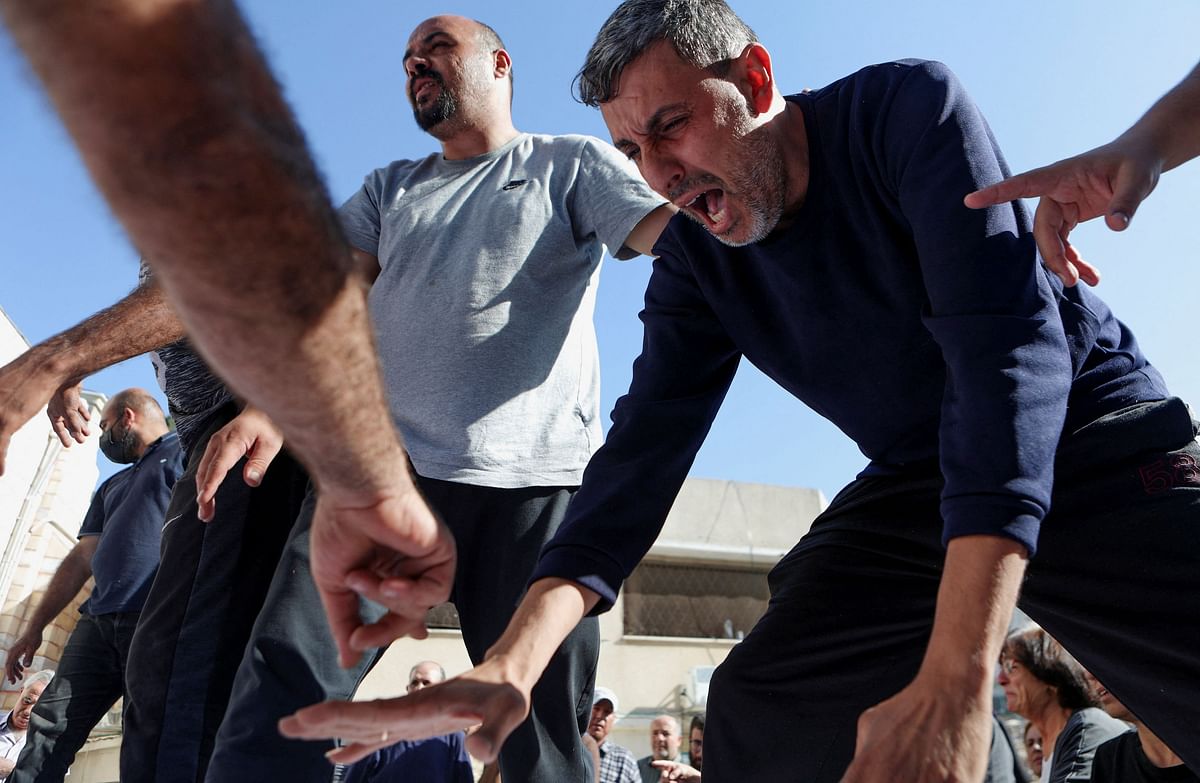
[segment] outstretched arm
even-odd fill
[[[403,697],[365,702],[330,701],[303,709],[280,722],[282,734],[299,739],[343,738],[347,744],[329,756],[336,763],[353,763],[385,745],[403,739],[425,738],[460,730],[479,722],[483,725],[466,739],[469,752],[486,763],[495,759],[505,739],[528,715],[531,691],[556,650],[575,626],[598,603],[599,595],[570,581],[548,578],[533,583],[502,636],[487,653],[483,662],[467,673]],[[364,649],[390,640],[385,635],[375,639],[363,631],[354,641]]]
[[[123,299],[71,328],[36,345],[0,369],[0,475],[3,474],[6,450],[13,433],[22,426],[43,406],[49,404],[48,412],[55,432],[64,446],[69,447],[73,440],[82,443],[89,433],[87,407],[80,399],[77,386],[86,376],[119,362],[171,343],[183,337],[183,328],[159,287],[147,280]]]
[[[1040,197],[1034,230],[1040,252],[1049,267],[1069,286],[1081,279],[1091,285],[1099,283],[1099,272],[1083,260],[1067,238],[1077,224],[1103,215],[1109,228],[1119,232],[1128,226],[1141,202],[1153,191],[1160,175],[1200,154],[1200,64],[1186,78],[1151,107],[1142,118],[1113,142],[1074,157],[1012,177],[964,197],[967,207],[982,208],[1020,198]]]
[[[37,650],[41,645],[43,629],[60,613],[67,607],[83,587],[92,573],[91,561],[98,545],[99,535],[89,535],[79,540],[56,570],[43,596],[21,634],[8,650],[6,665],[7,678],[14,684],[21,680],[25,668],[31,665]]]
[[[0,12],[49,94],[99,188],[136,245],[149,260],[194,343],[233,389],[273,417],[311,473],[321,495],[313,529],[363,531],[320,587],[343,656],[351,655],[347,637],[359,625],[357,597],[337,582],[352,568],[371,570],[385,551],[453,570],[453,545],[416,491],[384,400],[362,284],[349,274],[352,262],[326,191],[298,127],[235,4],[230,0],[111,0],[101,3],[0,1]],[[416,619],[423,607],[395,605]]]

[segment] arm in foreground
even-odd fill
[[[43,631],[70,603],[83,587],[92,573],[91,561],[98,545],[99,535],[89,535],[79,540],[56,570],[45,592],[21,634],[9,648],[6,663],[6,671],[9,681],[14,684],[21,680],[25,668],[31,666],[33,658],[41,644]]]
[[[1014,609],[1026,562],[1025,548],[1014,540],[990,536],[965,536],[950,541],[939,591],[932,635],[922,665],[914,681],[894,696],[866,712],[859,718],[855,757],[842,783],[862,783],[898,780],[980,780],[984,777],[991,737],[991,688],[994,669]]]
[[[349,764],[370,754],[380,747],[404,739],[421,739],[445,734],[478,723],[483,725],[466,739],[469,753],[487,763],[495,759],[505,739],[527,717],[531,692],[558,646],[598,601],[597,594],[570,581],[550,578],[533,582],[501,638],[490,648],[481,664],[465,674],[402,697],[365,702],[329,701],[303,709],[279,722],[283,735],[298,739],[342,738],[347,744],[330,754],[331,761]]]
[[[45,404],[55,433],[65,448],[73,441],[82,443],[89,434],[87,423],[90,415],[86,404],[80,399],[78,385],[86,376],[119,362],[178,340],[183,336],[183,329],[159,287],[149,280],[114,305],[97,313],[73,327],[34,346],[0,369],[0,475],[3,474],[5,452],[13,434]]]
[[[352,261],[326,191],[298,126],[237,7],[229,1],[127,0],[82,5],[64,0],[35,3],[0,0],[0,13],[49,94],[101,192],[137,246],[148,259],[196,346],[232,389],[270,414],[321,491],[313,531],[354,530],[356,544],[325,563],[320,592],[344,661],[355,657],[348,638],[360,624],[357,596],[345,586],[346,572],[374,567],[388,551],[420,560],[429,557],[453,571],[453,545],[414,487],[385,402],[362,284],[350,273]],[[395,605],[416,615],[420,607]]]
[[[981,208],[1017,199],[1039,197],[1034,231],[1043,260],[1069,286],[1081,279],[1092,286],[1099,282],[1099,272],[1083,260],[1067,238],[1077,224],[1103,215],[1109,228],[1119,232],[1128,226],[1141,202],[1154,190],[1160,175],[1200,154],[1200,64],[1177,85],[1157,102],[1138,121],[1113,142],[1059,162],[1010,177],[1001,182],[968,194],[964,201],[968,207]]]

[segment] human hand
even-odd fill
[[[25,668],[30,667],[34,656],[41,645],[43,640],[41,632],[30,629],[15,640],[9,648],[5,666],[7,677],[10,683],[15,684],[22,680]]]
[[[81,398],[81,383],[67,383],[60,387],[50,398],[47,404],[47,413],[55,433],[64,447],[69,449],[72,440],[82,444],[89,435],[88,423],[91,414],[88,406]]]
[[[1099,281],[1099,271],[1083,260],[1067,238],[1077,224],[1103,215],[1109,228],[1120,232],[1128,226],[1139,205],[1153,190],[1163,169],[1164,161],[1149,147],[1121,137],[1109,144],[1060,162],[1011,177],[999,183],[967,195],[963,201],[970,208],[983,208],[1021,198],[1040,197],[1034,220],[1034,235],[1045,264],[1069,287],[1081,280],[1095,286]]]
[[[339,499],[319,490],[310,536],[310,561],[314,581],[324,606],[343,667],[354,664],[363,650],[375,648],[407,635],[423,639],[426,633],[423,619],[430,608],[448,600],[454,577],[456,550],[451,532],[435,517],[410,481],[404,490],[367,503]],[[388,612],[373,624],[364,625],[359,610],[359,595],[386,606]]]
[[[244,456],[249,457],[243,471],[243,479],[251,487],[259,486],[266,471],[284,444],[283,435],[266,414],[256,409],[247,408],[211,437],[198,467],[196,476],[198,515],[203,522],[210,522],[215,514],[215,496],[228,471]]]
[[[689,783],[701,780],[701,771],[680,762],[656,760],[651,762],[651,766],[659,770],[661,775],[660,780],[665,782],[670,781],[681,781]]]
[[[0,475],[4,474],[6,453],[13,434],[32,418],[52,396],[63,382],[48,367],[49,363],[30,350],[0,368]],[[60,432],[59,436],[65,445],[70,445]]]
[[[949,679],[941,680],[935,675],[921,675],[896,695],[863,713],[859,719],[854,759],[842,779],[842,783],[881,783],[898,780],[920,783],[968,783],[984,779],[991,736],[991,711],[986,688],[953,686]]]
[[[11,774],[16,764],[16,760],[12,759],[0,758],[0,779],[4,779]]]
[[[331,762],[347,764],[368,756],[377,749],[401,740],[423,739],[461,730],[478,723],[483,724],[466,738],[466,746],[470,754],[486,763],[494,760],[507,737],[525,718],[529,711],[531,684],[525,684],[503,657],[488,658],[477,667],[462,675],[397,698],[360,702],[330,701],[304,708],[280,721],[279,728],[284,735],[296,739],[314,739],[340,738],[348,744],[328,754]]]

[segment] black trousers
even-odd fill
[[[162,536],[160,567],[145,604],[130,648],[121,757],[122,783],[195,783],[202,781],[229,698],[234,677],[283,548],[306,494],[307,478],[301,466],[283,451],[273,462],[259,488],[251,488],[242,480],[243,460],[230,471],[216,495],[216,517],[208,524],[197,517],[195,474],[210,437],[238,413],[232,403],[219,412],[189,453],[187,470],[174,487]]]
[[[122,696],[124,672],[138,614],[133,612],[96,615],[82,614],[63,651],[55,676],[43,693],[33,711],[27,735],[27,742],[8,781],[12,783],[62,783],[76,755],[93,728]]]
[[[810,783],[839,780],[852,758],[860,712],[897,693],[915,677],[929,638],[944,555],[940,540],[939,477],[860,478],[841,492],[793,550],[770,573],[771,599],[767,613],[717,670],[710,686],[704,774],[706,783],[783,779]],[[1104,418],[1065,439],[1059,451],[1052,507],[1042,526],[1037,556],[1030,563],[1019,604],[1192,767],[1200,770],[1200,498],[1200,449],[1195,440],[1196,426],[1183,402],[1171,400],[1139,406]]]
[[[287,546],[238,673],[233,696],[208,773],[211,783],[254,782],[265,780],[329,782],[334,769],[323,755],[334,743],[287,740],[277,732],[277,721],[298,709],[323,700],[349,698],[378,656],[365,656],[355,669],[341,669],[309,568],[309,529],[316,497],[310,496]],[[453,598],[460,616],[464,641],[472,661],[479,662],[510,620],[542,547],[560,524],[574,489],[551,487],[496,489],[420,478],[417,482],[429,503],[453,531],[459,551]],[[579,739],[589,715],[599,644],[598,624],[593,617],[582,623],[566,640],[533,692],[531,716],[509,737],[499,757],[503,780],[524,783],[581,783],[592,780],[590,760]],[[364,603],[363,614],[369,618],[381,615],[381,608]]]

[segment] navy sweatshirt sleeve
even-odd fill
[[[644,324],[643,351],[635,362],[630,389],[615,405],[607,442],[592,458],[562,526],[543,551],[532,580],[553,576],[568,578],[597,592],[602,597],[593,614],[607,610],[614,601],[621,584],[653,544],[735,375],[740,356],[708,306],[683,262],[664,254],[655,260],[641,318]]]
[[[1019,204],[1002,204],[986,210],[970,210],[961,203],[964,194],[1000,180],[1008,173],[983,117],[949,69],[939,63],[920,63],[899,86],[882,129],[887,138],[888,166],[898,185],[899,207],[911,227],[929,305],[923,321],[941,350],[947,370],[939,433],[940,461],[945,483],[942,500],[944,540],[971,534],[1000,535],[1020,541],[1033,555],[1040,523],[1049,507],[1055,450],[1062,431],[1071,383],[1071,363],[1054,292],[1032,249],[1028,218]]]

